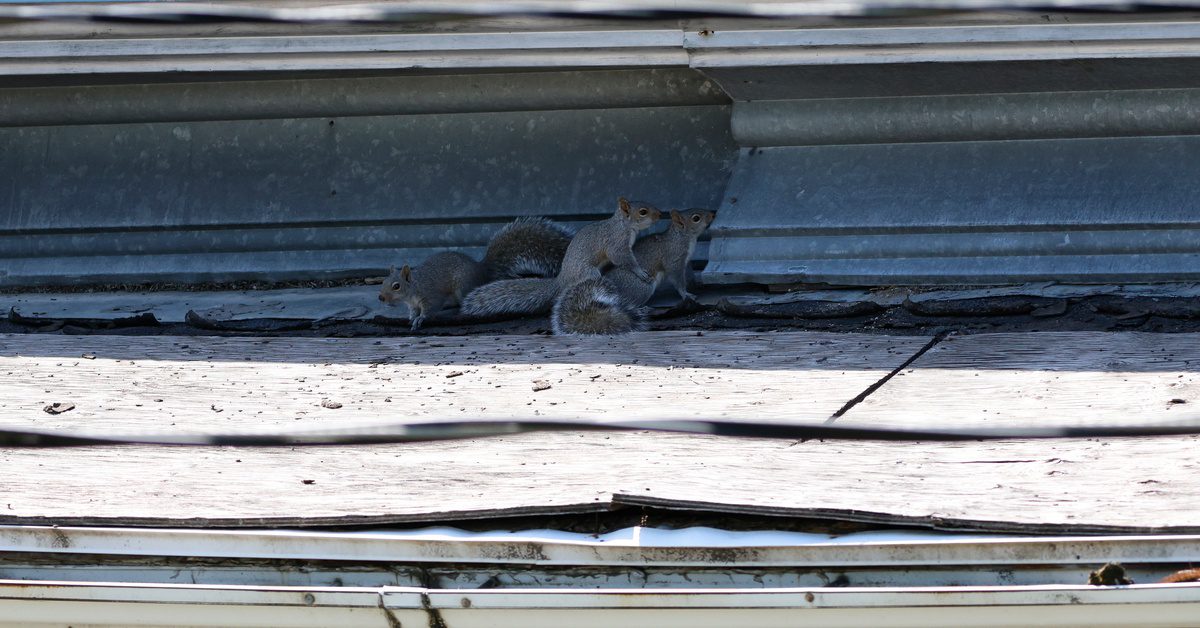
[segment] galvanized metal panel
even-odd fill
[[[776,283],[802,281],[868,285],[904,283],[1004,283],[1044,280],[1099,281],[1146,281],[1200,277],[1200,207],[1191,173],[1176,166],[1200,161],[1200,138],[1192,137],[1123,138],[787,147],[744,150],[715,225],[709,264],[702,278],[709,283]]]
[[[665,206],[723,206],[706,281],[989,282],[1041,279],[1093,281],[1195,278],[1193,234],[1182,175],[1156,173],[1154,159],[1178,165],[1196,157],[1179,135],[1196,134],[1200,23],[1194,14],[1123,16],[993,16],[827,24],[737,21],[597,23],[504,19],[353,34],[343,26],[236,26],[233,37],[207,26],[186,26],[189,37],[171,39],[162,28],[108,27],[96,38],[74,26],[8,25],[0,73],[45,75],[13,79],[0,95],[0,219],[0,285],[164,280],[285,279],[360,275],[449,246],[476,252],[493,228],[515,215],[548,214],[581,221],[607,212],[616,193],[643,197]],[[1057,143],[1025,143],[1011,155],[981,140],[1097,138],[1079,162]],[[964,158],[936,153],[946,140],[970,143]],[[746,147],[732,186],[724,189],[740,145]],[[928,152],[911,152],[896,142],[929,143]],[[850,158],[836,144],[862,144]],[[1120,136],[1145,136],[1145,144],[1128,144]],[[365,75],[389,67],[384,78]]]
[[[0,192],[7,201],[0,209],[0,286],[88,282],[203,281],[256,278],[274,280],[371,274],[393,263],[417,263],[435,249],[462,248],[475,252],[500,224],[520,215],[550,215],[575,223],[611,213],[618,195],[644,199],[666,207],[717,206],[736,153],[722,95],[694,75],[649,70],[644,72],[543,74],[550,91],[594,95],[596,106],[586,109],[581,98],[532,98],[536,111],[488,111],[474,77],[440,78],[450,100],[465,102],[478,111],[466,113],[74,125],[0,128]],[[628,94],[604,99],[605,90]],[[406,92],[399,90],[392,97],[403,102]],[[387,88],[413,83],[382,82]],[[495,108],[507,108],[502,94]]]
[[[514,72],[475,74],[468,81],[454,75],[356,76],[346,71],[338,78],[260,78],[256,80],[202,81],[194,77],[119,82],[115,84],[48,85],[0,89],[0,126],[45,126],[56,125],[398,115],[706,105],[728,103],[728,97],[712,82],[693,70],[679,68],[527,73]]]
[[[1185,134],[1200,134],[1200,89],[1096,91],[910,97],[773,100],[736,103],[732,124],[734,137],[745,146],[769,146],[857,144],[952,141],[1141,136]]]
[[[769,64],[703,68],[704,73],[715,80],[736,101],[758,101],[818,98],[872,98],[974,94],[1008,94],[1050,92],[1145,90],[1197,87],[1200,74],[1200,58],[1110,58],[1034,61],[1003,61],[872,64],[786,65]],[[830,55],[836,58],[837,50],[831,50]]]

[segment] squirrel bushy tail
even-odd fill
[[[523,278],[496,281],[478,287],[466,296],[460,309],[461,313],[472,316],[493,316],[509,314],[542,314],[550,311],[560,288],[555,278]]]
[[[551,319],[554,333],[561,335],[573,334],[580,335],[612,335],[645,330],[646,309],[627,305],[614,285],[605,279],[590,279],[576,284],[564,291],[554,304]]]
[[[573,236],[572,232],[565,226],[543,218],[531,217],[521,217],[504,226],[490,239],[483,260],[489,274],[489,281],[527,277],[556,277],[561,270],[563,258]]]

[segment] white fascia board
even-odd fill
[[[632,528],[597,537],[553,531],[497,532],[469,532],[448,528],[400,531],[336,532],[271,530],[221,530],[27,526],[0,526],[0,551],[35,553],[361,561],[366,562],[513,564],[552,566],[757,567],[882,567],[928,565],[997,565],[1102,564],[1111,560],[1142,563],[1200,563],[1200,535],[1031,537],[945,533],[871,532],[832,537],[826,535],[790,532],[736,532],[699,528],[676,530]]]
[[[1027,587],[723,590],[437,590],[398,588],[340,590],[323,588],[205,587],[190,585],[133,585],[0,581],[0,627],[34,623],[142,626],[193,625],[253,626],[348,626],[443,625],[464,628],[501,625],[598,627],[615,625],[693,628],[735,625],[776,626],[916,626],[939,625],[978,626],[1043,626],[1192,625],[1200,609],[1200,585],[1136,585],[1124,587],[1045,586]]]

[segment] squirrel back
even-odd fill
[[[645,308],[631,306],[625,303],[615,287],[604,278],[594,278],[577,283],[564,291],[554,304],[551,319],[554,334],[563,335],[611,335],[645,330]]]
[[[639,262],[650,275],[650,281],[640,279],[626,268],[615,268],[605,275],[629,305],[640,306],[648,302],[663,279],[670,280],[682,299],[693,297],[687,290],[687,272],[698,238],[707,228],[715,218],[715,211],[700,209],[689,209],[682,212],[671,210],[671,223],[666,231],[645,237],[634,244],[633,251]]]
[[[440,252],[429,257],[415,268],[405,265],[401,268],[391,267],[389,276],[382,286],[379,296],[380,301],[392,306],[405,303],[410,310],[411,330],[417,331],[429,315],[435,314],[446,306],[461,303],[467,294],[486,281],[487,272],[482,264],[463,254],[455,252]]]
[[[564,289],[584,280],[599,277],[603,268],[609,265],[628,268],[637,276],[648,277],[632,253],[632,245],[638,233],[654,224],[662,214],[658,209],[646,203],[638,202],[632,203],[621,196],[618,200],[618,208],[610,218],[584,226],[572,240],[563,259],[562,269],[558,276],[559,284]]]
[[[637,233],[653,224],[660,215],[659,210],[645,203],[632,204],[624,198],[618,198],[618,208],[611,218],[584,226],[571,240],[562,259],[561,269],[554,279],[526,278],[497,281],[480,287],[468,295],[463,303],[462,313],[476,316],[491,316],[511,314],[541,314],[551,311],[556,296],[562,291],[584,280],[600,277],[602,268],[609,264],[628,268],[637,276],[649,277],[639,265],[630,248]]]
[[[564,256],[572,238],[572,233],[565,226],[543,218],[521,217],[501,228],[489,241],[483,261],[488,270],[490,281],[534,276],[539,277],[555,277],[560,272]]]

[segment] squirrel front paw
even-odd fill
[[[640,280],[644,282],[651,282],[651,277],[642,267],[638,267],[633,270],[634,275]]]
[[[414,332],[418,331],[425,321],[426,317],[422,313],[422,315],[416,317],[412,320],[410,330]]]

